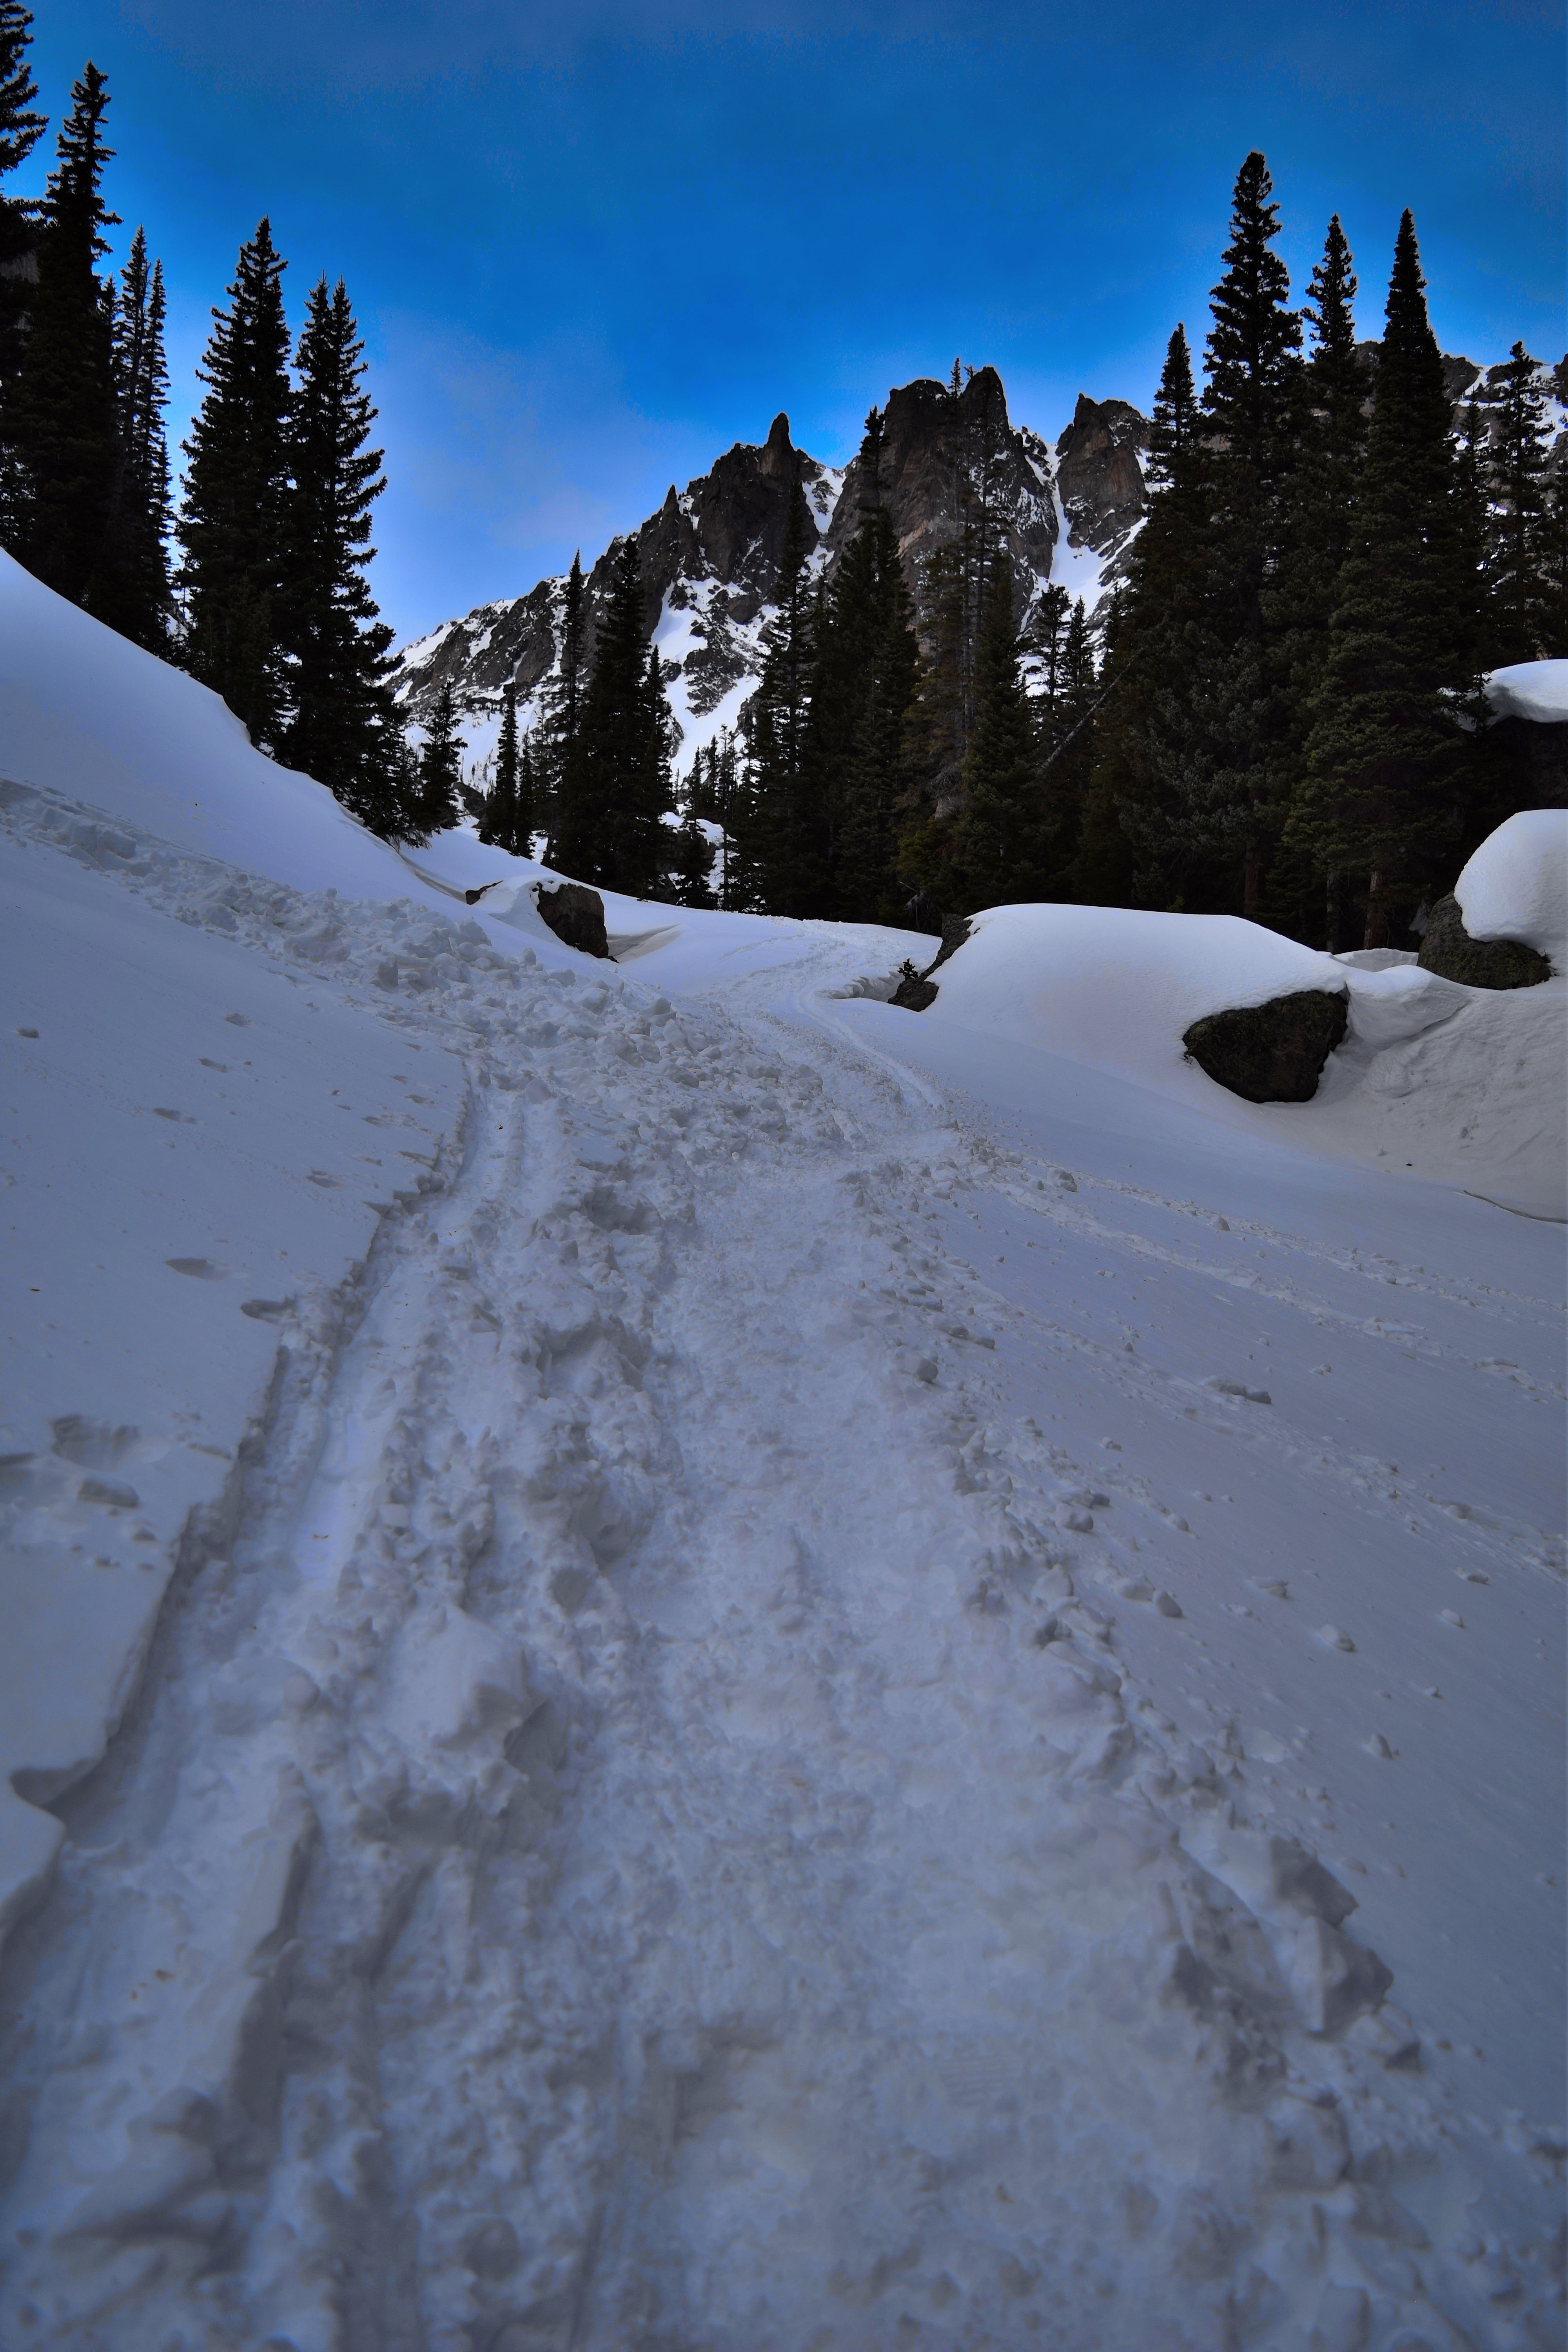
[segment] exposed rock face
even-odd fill
[[[1058,480],[1072,547],[1090,547],[1103,558],[1103,577],[1121,578],[1132,538],[1146,510],[1148,493],[1141,457],[1149,446],[1150,422],[1130,404],[1115,398],[1097,403],[1079,394],[1073,419],[1057,442]]]
[[[1255,1007],[1224,1011],[1194,1022],[1183,1035],[1187,1054],[1216,1082],[1251,1102],[1305,1102],[1312,1098],[1330,1053],[1343,1040],[1348,1022],[1347,992],[1311,990],[1294,992]]]
[[[1497,990],[1511,990],[1538,984],[1552,976],[1549,959],[1523,941],[1503,940],[1474,940],[1468,934],[1457,898],[1451,893],[1436,902],[1421,941],[1417,961],[1419,967],[1465,985]]]
[[[550,929],[566,945],[588,955],[608,960],[609,952],[603,900],[599,893],[588,886],[564,880],[553,886],[537,882],[532,888],[540,914]]]
[[[1051,453],[1037,434],[1012,425],[1001,379],[994,368],[978,370],[954,396],[943,383],[926,378],[889,392],[885,408],[879,485],[873,486],[858,454],[846,471],[842,494],[826,535],[830,562],[855,533],[866,511],[880,499],[891,516],[911,585],[927,556],[960,535],[967,520],[979,515],[983,499],[999,522],[1010,553],[1021,603],[1050,572],[1058,529],[1050,486]]]
[[[971,935],[970,919],[961,916],[949,916],[943,923],[938,953],[922,973],[906,960],[899,985],[889,1001],[896,1007],[919,1012],[928,1009],[940,992],[931,975],[963,946]]]
[[[700,647],[685,665],[698,693],[688,692],[693,709],[712,708],[742,668],[731,625],[752,620],[777,577],[790,499],[798,481],[820,530],[832,513],[840,478],[791,444],[787,415],[780,413],[762,446],[737,444],[680,495],[672,484],[662,505],[635,533],[644,589],[645,624],[650,635],[667,598],[678,606],[689,599],[689,582],[718,583],[705,600]],[[510,682],[524,698],[547,677],[556,662],[564,582],[542,581],[523,597],[482,606],[408,650],[397,688],[407,716],[418,718],[443,683],[450,680],[460,709],[493,705]],[[585,581],[587,650],[608,600],[612,562],[624,541],[617,537],[595,563]]]

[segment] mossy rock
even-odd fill
[[[540,882],[533,886],[537,908],[545,924],[564,944],[588,955],[606,960],[610,959],[603,900],[597,890],[568,880],[552,886]]]
[[[1213,1080],[1251,1102],[1306,1102],[1313,1097],[1327,1057],[1344,1038],[1348,1019],[1347,992],[1310,990],[1289,993],[1257,1006],[1219,1012],[1194,1022],[1183,1035],[1187,1054]]]
[[[1458,899],[1450,893],[1435,905],[1420,945],[1418,965],[1440,976],[1469,986],[1496,990],[1510,990],[1536,985],[1552,976],[1550,959],[1521,940],[1474,940],[1468,935]]]

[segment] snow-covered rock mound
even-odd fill
[[[1521,810],[1504,822],[1477,850],[1462,870],[1454,889],[1468,937],[1476,940],[1520,940],[1551,960],[1555,973],[1568,972],[1568,809]],[[1563,718],[1568,721],[1568,661],[1526,666],[1562,673]]]
[[[1087,907],[1029,904],[990,908],[973,917],[969,939],[935,974],[940,994],[929,1015],[1096,1064],[1189,1098],[1212,1098],[1219,1089],[1186,1059],[1183,1033],[1205,1015],[1258,1005],[1306,989],[1344,994],[1348,975],[1334,960],[1239,919]]]
[[[1541,725],[1568,724],[1568,659],[1555,659],[1512,665],[1494,670],[1486,679],[1486,693],[1491,708],[1498,718],[1517,717]]]
[[[939,993],[924,1018],[1095,1066],[1188,1103],[1224,1123],[1282,1126],[1298,1144],[1486,1192],[1536,1213],[1562,1214],[1567,1155],[1563,982],[1506,994],[1461,985],[1401,959],[1329,957],[1236,918],[1026,904],[986,910],[973,919],[970,939],[933,973]],[[1329,1059],[1310,1102],[1242,1103],[1188,1057],[1183,1041],[1188,1026],[1206,1014],[1255,1006],[1302,991],[1348,992],[1348,1034]],[[1526,920],[1549,932],[1562,901],[1541,877],[1568,818],[1550,811],[1510,820],[1470,861],[1481,903],[1501,911],[1514,937]]]

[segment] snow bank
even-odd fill
[[[1568,969],[1568,809],[1521,811],[1504,822],[1476,851],[1456,882],[1455,894],[1469,937],[1476,940],[1520,940],[1549,958],[1559,975]],[[1568,719],[1568,661],[1521,667],[1563,672],[1563,718]]]
[[[1485,682],[1488,698],[1498,718],[1516,716],[1539,724],[1568,723],[1568,660],[1560,659],[1511,665],[1490,673]]]
[[[0,776],[83,801],[180,848],[195,850],[310,892],[332,887],[345,897],[390,898],[406,895],[410,886],[394,851],[362,827],[323,786],[254,751],[242,725],[218,696],[59,599],[5,554],[0,554]]]

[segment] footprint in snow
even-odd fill
[[[1205,1384],[1217,1394],[1246,1401],[1261,1405],[1272,1405],[1271,1393],[1264,1389],[1248,1387],[1244,1383],[1215,1375]]]
[[[1356,1647],[1354,1641],[1346,1632],[1331,1624],[1325,1624],[1317,1630],[1316,1639],[1325,1646],[1345,1653],[1352,1653]]]
[[[1288,1583],[1283,1578],[1265,1580],[1255,1580],[1254,1590],[1282,1601],[1289,1601],[1289,1597]]]
[[[205,1257],[168,1257],[164,1262],[169,1268],[178,1274],[195,1279],[216,1281],[226,1278],[225,1269]]]

